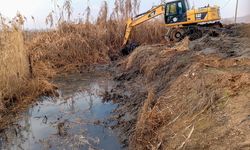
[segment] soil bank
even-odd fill
[[[123,131],[120,134],[122,142],[132,150],[149,149],[212,149],[249,149],[250,143],[250,82],[250,46],[249,42],[250,30],[250,26],[245,24],[235,25],[227,26],[216,34],[209,33],[202,38],[194,41],[190,41],[186,39],[180,43],[167,45],[146,45],[138,48],[126,58],[117,63],[114,71],[116,75],[115,80],[119,83],[112,91],[109,95],[119,106],[113,119],[119,121],[113,128]]]

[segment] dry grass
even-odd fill
[[[203,66],[199,64],[194,64],[190,69],[174,81],[170,87],[161,92],[160,96],[151,98],[151,92],[149,89],[149,95],[142,106],[136,126],[135,132],[130,142],[130,148],[133,149],[160,149],[192,149],[196,148],[200,149],[204,146],[217,149],[219,147],[229,148],[231,146],[236,147],[240,136],[242,142],[247,139],[246,135],[250,132],[245,129],[246,123],[239,126],[235,125],[245,118],[247,110],[244,109],[244,105],[248,103],[249,96],[244,95],[248,92],[249,85],[248,83],[249,73],[241,75],[224,71],[226,72],[203,72],[201,71],[197,72],[197,70],[202,70]],[[235,136],[228,136],[228,133],[236,134],[237,130],[241,130],[243,134]],[[232,109],[239,110],[239,113],[232,113]],[[229,82],[233,78],[237,78],[237,82]],[[231,141],[233,144],[229,146],[227,145],[227,141]],[[241,118],[237,121],[233,121],[237,116]],[[207,140],[214,143],[212,145],[207,144]],[[239,104],[239,98],[243,105]],[[233,90],[235,86],[238,90]],[[216,137],[217,141],[212,140]],[[240,94],[236,91],[241,91]]]
[[[59,14],[60,18],[56,23],[57,27],[55,30],[50,30],[46,32],[42,32],[35,36],[32,40],[27,42],[29,46],[28,46],[34,60],[34,68],[39,68],[47,66],[47,68],[53,68],[57,72],[66,72],[81,71],[91,64],[102,64],[110,62],[110,60],[116,59],[119,57],[122,43],[123,42],[125,26],[127,18],[137,14],[140,3],[136,0],[132,1],[130,0],[124,1],[116,0],[114,10],[109,17],[109,10],[107,2],[104,1],[96,21],[90,21],[91,10],[87,7],[85,21],[74,22],[69,19],[72,13],[72,9],[70,6],[70,1],[65,1],[65,3]],[[156,19],[136,28],[135,29],[132,35],[131,40],[141,44],[147,44],[158,43],[163,40],[164,33],[164,28],[160,19]],[[54,26],[56,18],[51,12],[46,19],[46,23],[51,26]],[[66,21],[64,14],[67,14]],[[39,67],[35,66],[39,64]],[[47,74],[46,70],[44,74]]]
[[[113,37],[112,32],[115,32],[114,29],[108,28],[101,25],[85,24],[78,24],[62,23],[58,28],[58,30],[54,31],[46,32],[42,33],[35,38],[29,45],[29,49],[32,54],[32,57],[35,64],[40,64],[41,62],[50,68],[53,68],[57,71],[62,72],[67,72],[71,70],[80,70],[91,64],[101,64],[109,62],[112,53],[116,46],[111,44],[116,42],[117,37]],[[107,32],[105,31],[110,30]]]
[[[27,52],[24,46],[22,34],[20,27],[16,24],[9,26],[3,23],[1,24],[0,45],[0,56],[1,54],[0,63],[0,88],[1,98],[2,96],[1,102],[3,102],[3,98],[8,97],[13,97],[14,95],[18,95],[18,94],[21,88],[22,90],[23,85],[29,76],[29,65],[28,61]]]
[[[124,1],[118,0],[115,1],[115,7],[110,14],[108,4],[104,1],[96,21],[90,20],[91,12],[89,6],[85,11],[85,18],[80,18],[76,21],[71,21],[73,10],[71,4],[72,0],[66,0],[61,9],[57,6],[55,0],[55,10],[52,11],[45,20],[47,25],[55,28],[45,31],[27,31],[23,32],[22,25],[25,20],[23,16],[19,15],[9,24],[3,17],[2,19],[0,41],[0,52],[1,56],[0,61],[0,95],[1,101],[0,106],[2,109],[13,105],[16,101],[33,99],[41,94],[46,94],[51,93],[55,87],[47,81],[52,77],[57,73],[83,71],[90,65],[97,64],[105,64],[119,57],[124,36],[126,20],[130,17],[136,15],[139,11],[140,2],[137,0],[128,0]],[[141,44],[145,44],[160,43],[164,34],[164,28],[158,18],[136,28],[133,33],[131,39]],[[32,17],[34,23],[36,18]]]
[[[49,88],[47,87],[52,87],[51,85],[41,86],[44,82],[43,80],[36,78],[37,79],[32,78],[32,74],[30,66],[29,58],[29,54],[24,43],[23,33],[22,30],[23,18],[21,15],[17,15],[10,23],[6,23],[5,18],[1,17],[1,22],[0,29],[1,27],[0,42],[0,78],[0,112],[11,106],[18,101],[26,99],[29,100],[33,99]]]
[[[169,45],[167,46],[163,44],[159,44],[142,46],[134,50],[134,52],[123,62],[124,66],[124,67],[127,71],[132,70],[139,69],[140,72],[144,74],[145,78],[149,81],[158,77],[162,78],[161,77],[160,75],[165,75],[163,74],[167,72],[159,71],[160,70],[168,69],[170,64],[176,67],[176,69],[177,69],[181,70],[189,61],[189,57],[181,56],[190,52],[188,46],[189,40],[186,38],[181,42],[174,44],[171,45],[171,48]],[[180,55],[180,57],[178,61],[175,60],[176,55]]]
[[[46,19],[46,24],[52,27],[56,27],[56,29],[46,31],[32,32],[25,32],[23,37],[22,25],[24,22],[24,17],[19,14],[12,22],[12,24],[4,23],[7,22],[3,17],[2,20],[0,40],[1,49],[0,70],[1,75],[0,84],[0,95],[1,99],[6,99],[15,97],[15,99],[21,99],[21,96],[29,96],[25,89],[30,89],[32,95],[38,95],[42,90],[36,88],[36,86],[48,85],[45,81],[49,78],[53,77],[57,72],[69,72],[82,71],[88,66],[94,64],[102,64],[110,62],[110,60],[115,59],[120,55],[120,46],[122,45],[126,20],[130,17],[138,13],[140,2],[136,0],[125,0],[127,1],[116,0],[114,9],[110,16],[108,10],[109,10],[107,2],[104,1],[96,21],[90,21],[91,11],[89,7],[86,10],[85,21],[79,18],[80,21],[76,22],[71,21],[72,13],[71,0],[66,0],[61,8],[57,8],[56,1],[55,2],[55,10],[50,13]],[[139,28],[135,29],[132,39],[140,43],[152,43],[160,41],[162,30],[160,30],[160,23],[157,19]],[[38,92],[31,90],[31,88],[38,90]],[[31,76],[33,79],[31,82]]]
[[[221,59],[220,55],[204,55],[190,51],[186,51],[188,46],[189,41],[187,39],[170,48],[159,45],[148,46],[137,48],[122,64],[126,70],[128,75],[135,72],[135,70],[139,70],[141,76],[137,76],[133,79],[129,79],[129,83],[142,82],[141,79],[146,83],[139,84],[140,86],[132,88],[132,91],[141,90],[141,87],[147,85],[148,89],[148,96],[142,103],[135,126],[132,130],[133,133],[130,135],[129,146],[130,149],[146,149],[150,150],[165,149],[223,149],[238,148],[240,144],[246,146],[249,141],[249,130],[247,130],[248,123],[244,120],[249,113],[249,93],[249,76],[249,57],[243,53],[242,56]],[[236,45],[240,44],[243,52],[248,46],[245,40],[247,34],[245,30]],[[136,100],[131,96],[132,101],[141,101],[138,96]],[[209,46],[203,43],[203,49]],[[232,37],[224,37],[224,41]]]
[[[162,17],[162,16],[147,22],[141,25],[137,26],[132,34],[131,40],[136,42],[140,44],[150,44],[161,43],[165,42],[164,36],[166,32],[166,28],[164,26],[164,21]]]

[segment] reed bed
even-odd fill
[[[12,97],[17,96],[21,89],[26,79],[28,78],[29,74],[29,65],[28,61],[27,52],[24,46],[22,34],[19,24],[15,21],[12,25],[8,25],[4,23],[3,18],[1,18],[2,22],[1,24],[0,45],[0,56],[1,54],[0,61],[0,84],[1,110],[4,107],[3,100],[6,97]],[[19,19],[21,18],[17,18],[15,19]]]
[[[114,9],[110,10],[106,1],[103,2],[96,20],[90,20],[91,13],[91,9],[87,6],[84,18],[80,18],[76,21],[72,21],[73,8],[71,0],[65,0],[64,4],[59,8],[49,13],[45,21],[51,28],[47,30],[39,31],[23,31],[22,25],[26,18],[19,14],[11,23],[1,23],[0,46],[0,52],[1,56],[0,61],[0,111],[17,101],[25,99],[35,99],[38,95],[51,93],[55,87],[47,81],[55,75],[61,73],[80,72],[87,70],[90,65],[101,64],[106,64],[119,58],[121,53],[121,46],[123,41],[126,23],[127,19],[139,13],[140,1],[136,0],[116,0]],[[164,34],[164,28],[162,25],[161,17],[150,21],[143,25],[137,26],[132,34],[131,40],[141,44],[149,44],[161,42]],[[58,7],[55,0],[55,8]],[[6,22],[4,18],[2,18],[2,22]]]
[[[109,13],[108,3],[104,1],[101,7],[98,15],[95,21],[90,20],[91,11],[89,7],[85,10],[85,18],[80,18],[75,22],[70,20],[72,13],[71,1],[65,1],[58,18],[53,12],[48,15],[45,22],[50,26],[55,26],[56,29],[43,32],[39,34],[31,41],[29,41],[29,50],[33,54],[34,61],[42,63],[60,73],[63,72],[68,72],[81,71],[91,64],[104,64],[116,59],[119,57],[121,51],[121,47],[124,37],[125,28],[127,19],[138,13],[140,2],[136,0],[125,0],[127,1],[116,0],[114,9]],[[158,18],[136,28],[134,30],[131,37],[131,41],[141,44],[149,44],[162,42],[165,31],[163,25],[162,18]]]
[[[32,77],[32,73],[30,60],[29,53],[24,43],[23,33],[22,29],[23,21],[23,17],[19,13],[13,20],[9,21],[1,16],[0,21],[1,19],[0,30],[0,56],[1,54],[0,61],[0,112],[7,112],[9,108],[13,106],[18,102],[22,100],[32,100],[43,92],[46,93],[49,89],[53,87],[51,83],[46,85],[45,86],[46,80],[35,78]]]

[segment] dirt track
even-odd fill
[[[116,88],[110,93],[109,98],[112,97],[119,105],[112,119],[118,119],[118,124],[113,127],[122,131],[120,135],[123,143],[131,149],[249,149],[250,143],[250,124],[249,120],[250,110],[250,46],[249,42],[250,30],[250,25],[238,25],[236,26],[227,26],[225,30],[221,31],[219,36],[206,35],[201,39],[194,41],[189,41],[186,39],[181,43],[174,45],[147,45],[139,47],[128,57],[116,64],[115,71],[116,76],[115,80],[119,82]]]

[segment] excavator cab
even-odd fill
[[[209,6],[201,7],[196,9],[194,8],[190,9],[188,0],[169,0],[164,4],[165,12],[165,16],[164,14],[165,22],[165,26],[168,27],[176,27],[193,25],[206,24],[217,22],[218,22],[221,20],[220,13],[220,8],[217,6]]]
[[[174,0],[176,1],[169,2],[165,4],[165,23],[168,24],[174,24],[179,22],[183,22],[187,21],[187,10],[189,10],[189,6],[187,1],[183,0],[177,0],[179,1]]]

